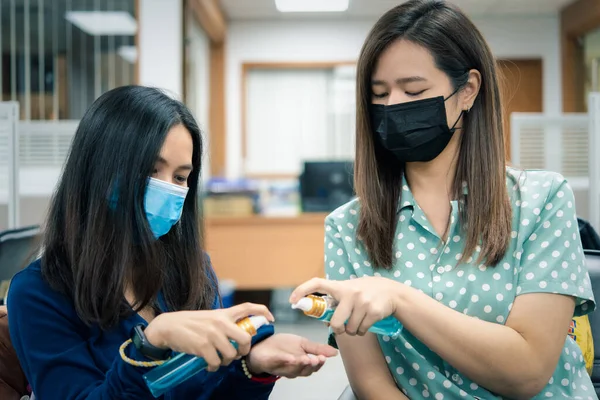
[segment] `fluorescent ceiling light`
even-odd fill
[[[137,31],[137,22],[129,13],[122,11],[70,11],[65,14],[65,19],[86,33],[93,36],[133,36]]]
[[[347,10],[349,5],[349,0],[275,0],[276,7],[281,12],[342,12]]]
[[[135,46],[122,46],[118,48],[118,54],[126,61],[132,64],[134,64],[137,60],[138,55],[137,52],[137,47]]]

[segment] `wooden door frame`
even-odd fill
[[[560,16],[561,32],[562,79],[563,101],[563,112],[585,112],[584,86],[583,81],[585,78],[585,63],[583,50],[580,42],[580,38],[585,35],[600,27],[600,0],[578,0],[562,9]]]
[[[498,73],[500,73],[500,63],[512,63],[516,65],[519,62],[532,62],[539,63],[541,69],[540,73],[541,87],[541,91],[540,95],[541,103],[540,112],[544,111],[543,97],[544,95],[544,86],[543,77],[545,65],[544,64],[544,59],[541,57],[526,58],[515,57],[511,58],[497,58],[496,60],[498,67]],[[506,115],[508,123],[506,125],[503,114],[503,124],[505,148],[505,154],[506,160],[510,162],[511,158],[511,139],[511,132],[510,115]],[[502,109],[503,113],[507,113],[508,109],[508,102],[512,99],[504,97],[510,94],[504,92],[502,81],[506,81],[507,76],[502,76],[501,82],[499,82],[499,85],[501,92]],[[522,76],[520,76],[519,83],[521,82]]]
[[[190,12],[209,38],[209,78],[210,82],[209,93],[209,110],[208,133],[210,140],[209,158],[210,166],[210,172],[212,176],[225,176],[226,160],[226,144],[225,73],[225,49],[227,30],[227,22],[218,0],[182,0],[183,4],[182,22],[184,39],[186,35],[186,12]],[[182,86],[185,99],[187,85],[186,78],[186,63],[184,59],[182,65],[184,69],[182,75],[183,79]],[[185,58],[185,41],[183,52]]]
[[[246,100],[247,88],[247,77],[250,71],[257,69],[305,69],[309,70],[320,69],[331,69],[342,66],[356,65],[358,61],[324,61],[322,62],[287,61],[283,62],[243,62],[241,70],[241,97],[240,101],[241,109],[241,139],[242,159],[244,164],[247,156],[247,146],[248,142],[247,133],[247,104]],[[246,177],[258,179],[294,179],[298,176],[287,174],[248,174],[244,169],[242,175]]]

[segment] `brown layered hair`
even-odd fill
[[[390,10],[379,19],[370,32],[362,48],[357,67],[357,104],[355,186],[361,205],[360,219],[357,235],[363,241],[375,266],[390,269],[393,263],[393,250],[404,164],[384,149],[375,137],[369,114],[369,106],[372,100],[371,80],[378,58],[390,44],[400,39],[410,41],[428,50],[432,55],[438,68],[447,74],[455,89],[459,89],[467,79],[465,72],[474,69],[480,72],[482,79],[480,91],[469,113],[464,115],[455,176],[451,193],[454,199],[459,199],[461,224],[466,240],[461,262],[471,256],[481,242],[479,261],[491,266],[496,265],[506,253],[510,240],[512,212],[505,181],[505,153],[501,104],[496,62],[481,33],[462,11],[450,3],[437,0],[412,0]],[[463,193],[463,181],[468,186],[468,196]]]

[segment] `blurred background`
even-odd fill
[[[8,281],[21,264],[17,262],[19,249],[29,249],[37,237],[79,119],[96,97],[115,87],[128,84],[153,85],[184,101],[196,115],[208,144],[202,174],[202,209],[205,219],[205,244],[219,276],[226,305],[248,300],[269,304],[278,319],[278,330],[298,333],[325,342],[327,329],[290,310],[287,300],[291,288],[311,277],[323,275],[323,222],[326,214],[353,197],[352,173],[354,152],[355,65],[362,43],[378,16],[403,1],[399,0],[0,0],[0,233],[0,245],[11,243],[13,251],[0,251],[0,280]],[[600,229],[600,103],[600,34],[600,0],[455,0],[473,19],[490,44],[502,73],[508,161],[520,167],[550,169],[566,175],[575,191],[578,215]],[[339,357],[312,378],[278,382],[272,399],[335,399],[348,383]]]

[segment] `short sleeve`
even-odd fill
[[[571,188],[563,177],[559,175],[555,175],[545,202],[533,212],[538,216],[532,232],[525,240],[521,257],[518,280],[517,295],[532,293],[553,293],[570,296],[576,299],[575,316],[585,315],[595,309],[595,302],[582,248],[575,208],[574,194]]]
[[[332,216],[326,217],[325,226],[325,246],[324,255],[325,275],[327,279],[334,280],[346,280],[357,277],[352,274],[352,268],[342,236],[341,229],[339,229]]]

